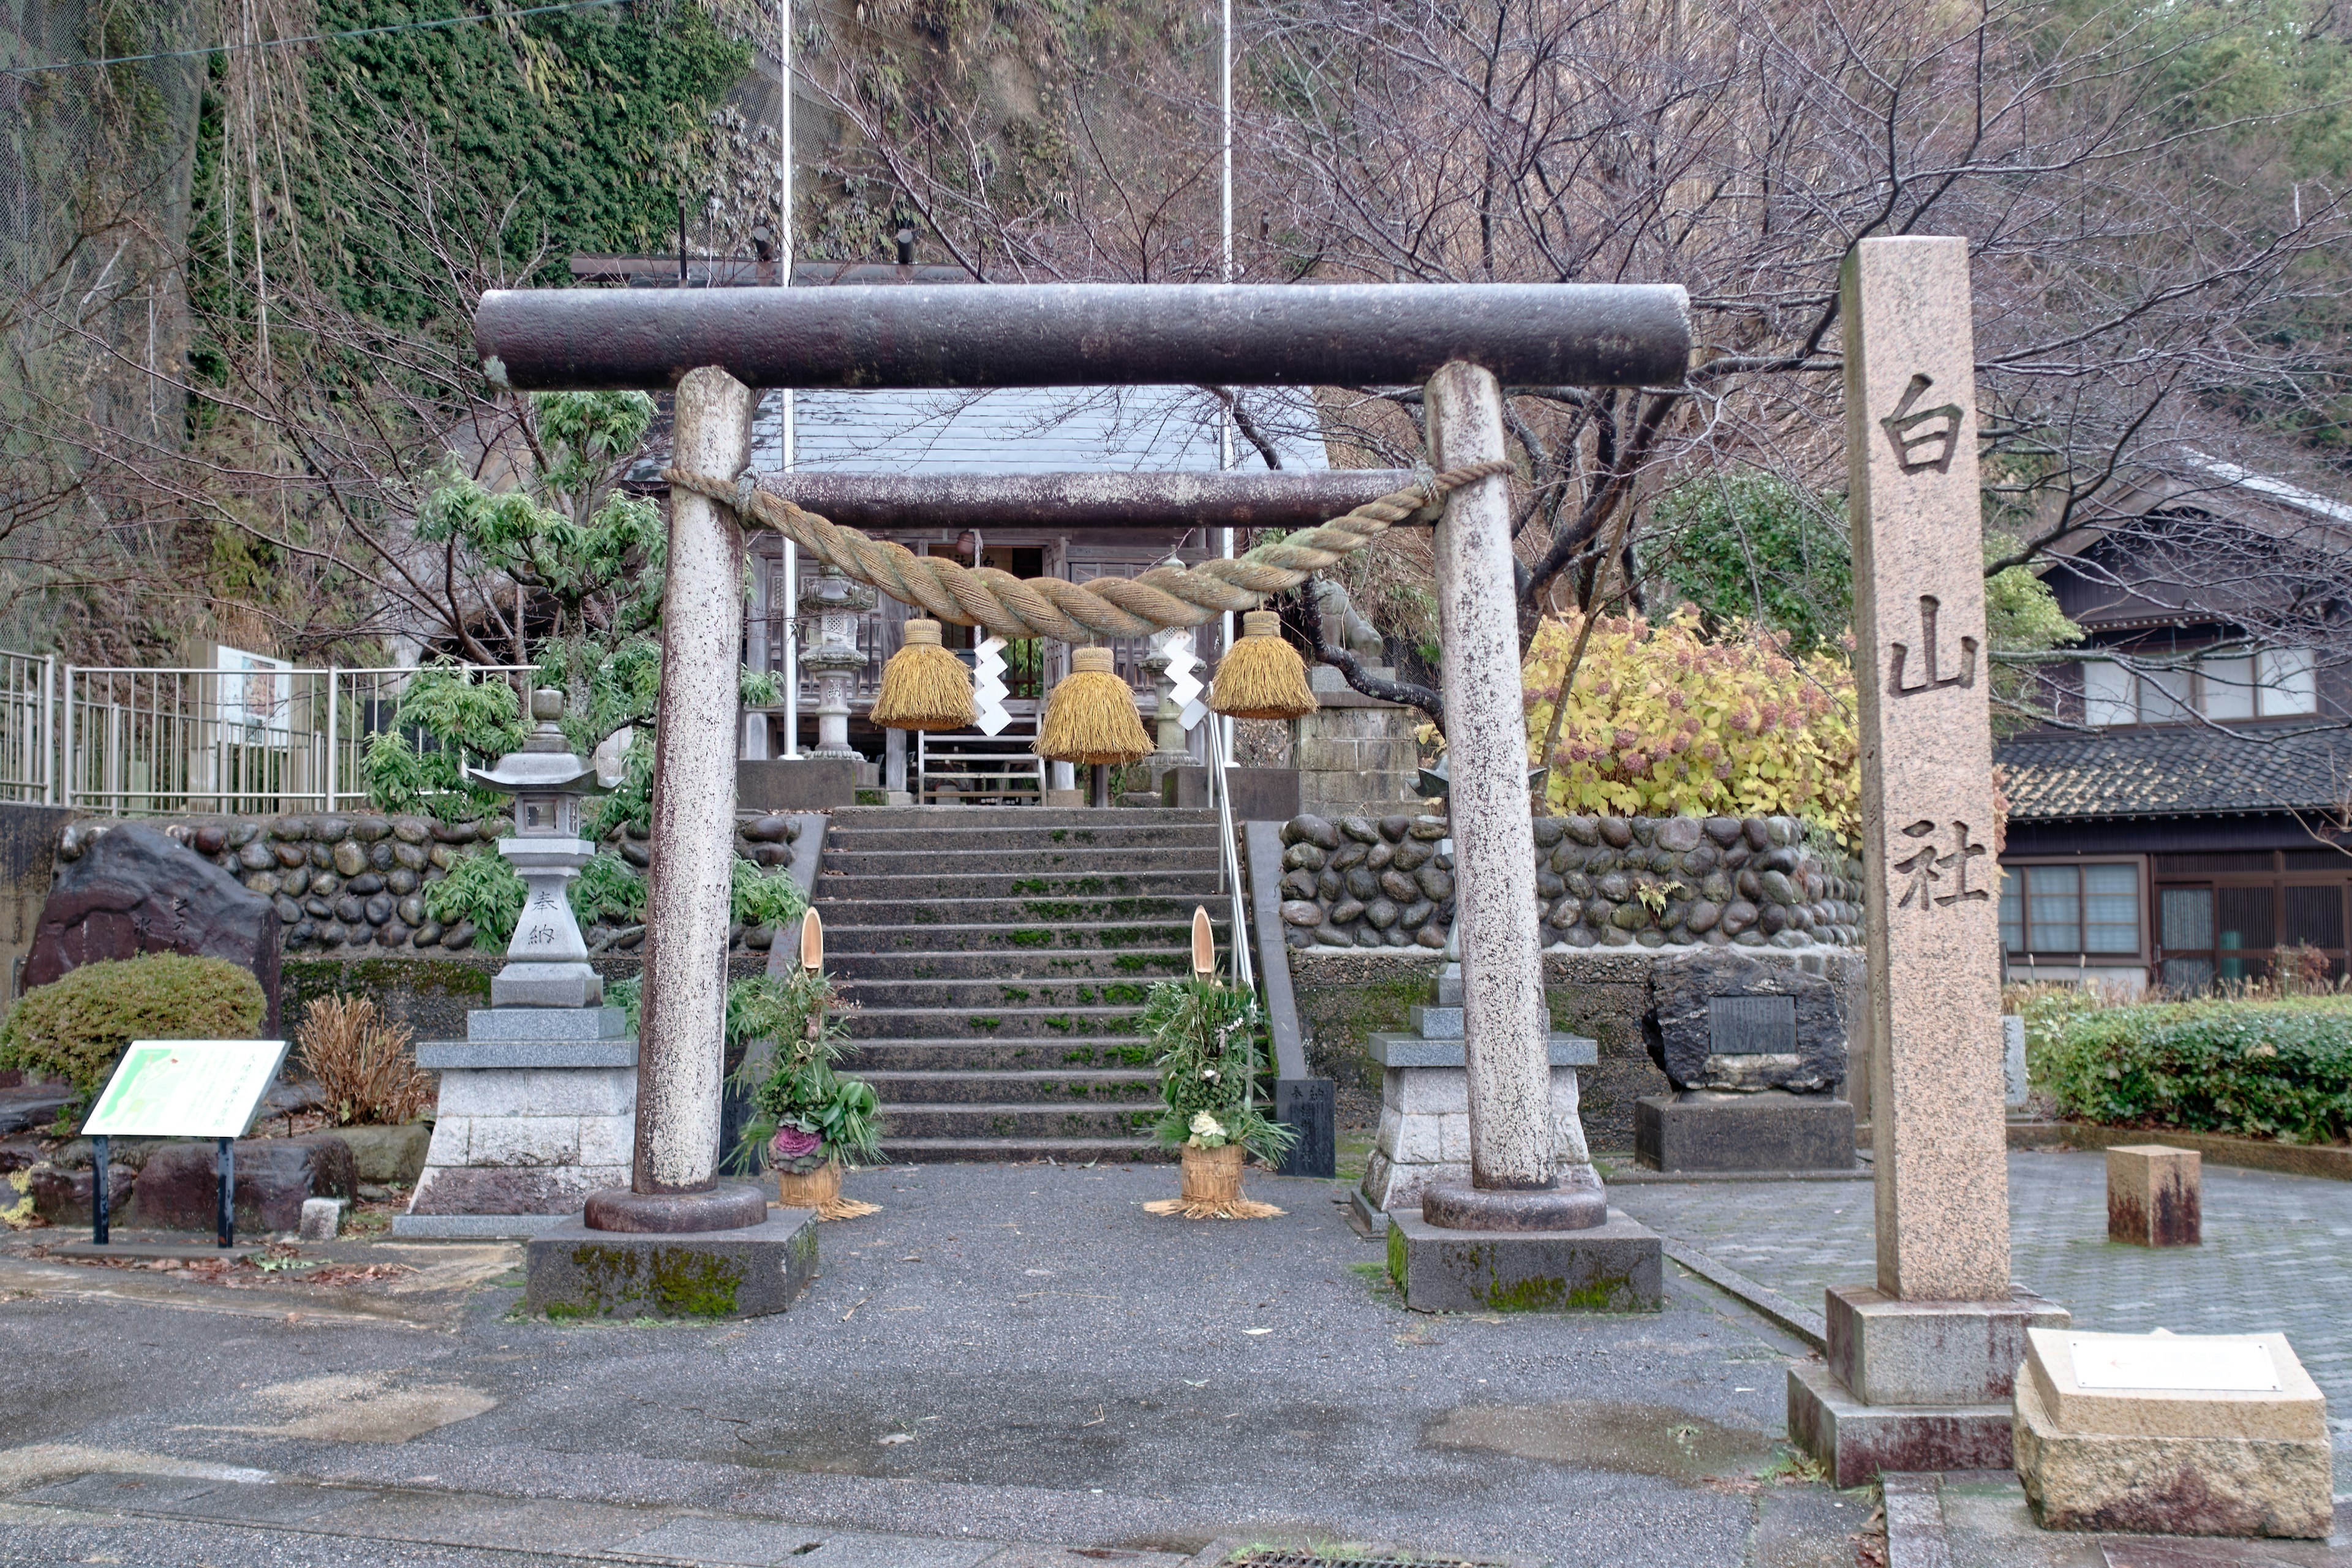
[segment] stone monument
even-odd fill
[[[590,1192],[626,1180],[634,1120],[637,1044],[620,1008],[602,1005],[603,982],[590,964],[566,889],[595,850],[579,833],[583,797],[604,792],[592,763],[573,753],[560,727],[562,693],[541,689],[530,698],[534,729],[522,749],[472,774],[477,782],[513,796],[515,832],[497,847],[526,881],[526,900],[503,967],[492,980],[491,1007],[468,1012],[467,1039],[419,1043],[418,1064],[440,1074],[437,1115],[427,1156],[406,1213],[394,1218],[394,1234],[404,1237],[509,1237],[535,1235],[579,1210]]]
[[[1993,810],[1968,247],[1963,238],[1895,237],[1864,239],[1845,258],[1842,295],[1862,761],[1877,1268],[1876,1284],[1827,1290],[1828,1362],[1789,1370],[1788,1430],[1849,1487],[1881,1470],[1995,1468],[2009,1462],[2011,1391],[2031,1328],[2064,1328],[2065,1310],[2012,1286],[2010,1272]]]
[[[1855,1120],[1853,1106],[1836,1092],[1846,1075],[1846,1031],[1842,1000],[1832,981],[1793,962],[1766,962],[1726,947],[1662,963],[1653,979],[1652,1054],[1677,1092],[1640,1098],[1635,1104],[1636,1154],[1643,1165],[1665,1172],[1844,1171],[1854,1165]]]
[[[1623,1310],[1658,1304],[1662,1291],[1659,1237],[1609,1205],[1590,1160],[1572,1099],[1563,1107],[1555,1099],[1542,974],[1507,482],[1496,477],[1453,490],[1435,533],[1456,893],[1454,940],[1460,954],[1469,1182],[1429,1185],[1418,1208],[1391,1211],[1390,1262],[1409,1307],[1426,1310],[1502,1307]],[[1501,458],[1505,450],[1498,385],[1487,371],[1457,362],[1440,368],[1425,386],[1431,461],[1441,468]]]
[[[663,622],[663,676],[656,713],[651,840],[659,847],[649,870],[630,1182],[588,1194],[583,1211],[535,1237],[527,1248],[525,1309],[552,1316],[750,1316],[783,1310],[804,1291],[817,1262],[814,1212],[785,1209],[773,1217],[760,1188],[716,1180],[720,1135],[724,1005],[736,805],[736,737],[743,612],[744,541],[732,515],[684,489],[672,492]],[[685,374],[676,392],[675,462],[690,471],[741,473],[749,457],[752,393],[725,371],[707,366]]]

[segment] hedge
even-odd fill
[[[251,1038],[262,1022],[268,1005],[261,985],[248,970],[217,958],[154,953],[126,960],[91,963],[74,969],[54,983],[30,990],[15,1005],[0,1029],[0,1068],[16,1068],[68,1081],[80,1096],[92,1097],[102,1089],[126,1045],[133,1039]]]
[[[2037,1075],[2069,1118],[2109,1125],[2164,1127],[2317,1143],[2342,1142],[2352,1128],[2352,994],[2270,1000],[2221,999],[2100,1008],[2063,1018],[2037,1063]]]

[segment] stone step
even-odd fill
[[[852,1039],[967,1038],[1034,1040],[1132,1034],[1136,1028],[1137,1006],[1098,1006],[1058,1009],[1031,1007],[993,1009],[920,1008],[899,1006],[862,1006],[843,1020]]]
[[[1056,1138],[1011,1139],[975,1137],[904,1139],[885,1137],[881,1146],[886,1158],[895,1163],[1029,1163],[1046,1161],[1066,1165],[1140,1163],[1169,1163],[1179,1159],[1179,1151],[1162,1147],[1148,1137],[1111,1139]]]
[[[1018,984],[1028,979],[1060,981],[1097,978],[1145,982],[1189,973],[1190,947],[1165,946],[1121,951],[1029,949],[1009,952],[972,949],[943,951],[840,952],[828,943],[827,969],[844,983],[874,984],[898,979],[933,981],[983,979]]]
[[[1045,921],[1030,924],[988,924],[911,926],[838,925],[826,921],[825,943],[828,958],[859,953],[985,952],[1003,958],[1021,952],[1081,951],[1124,951],[1143,948],[1167,948],[1190,940],[1190,922],[1170,921],[1100,924]]]
[[[1070,1039],[961,1040],[927,1038],[853,1040],[843,1056],[844,1069],[858,1072],[950,1073],[998,1071],[1076,1071],[1101,1068],[1144,1068],[1151,1066],[1156,1053],[1136,1036]]]
[[[1215,848],[1217,826],[1212,823],[1158,826],[1118,824],[1113,826],[981,826],[915,830],[862,826],[835,826],[827,829],[826,853],[916,850],[929,845],[947,850],[979,849],[1018,850],[1067,848],[1131,849],[1158,847]]]
[[[843,899],[830,893],[815,901],[829,931],[835,924],[854,921],[858,925],[1020,924],[1055,922],[1109,924],[1190,920],[1195,907],[1209,908],[1213,921],[1231,901],[1213,895],[1199,897],[1167,896],[1002,899],[971,898]]]
[[[963,1103],[1033,1106],[1043,1109],[1084,1106],[1158,1104],[1159,1074],[1151,1069],[1121,1068],[1078,1071],[968,1069],[953,1073],[916,1070],[869,1070],[860,1074],[873,1088],[885,1107]]]
[[[1150,979],[1118,980],[1005,979],[992,975],[987,978],[930,981],[897,979],[838,982],[843,998],[865,1010],[883,1008],[1000,1010],[1009,1008],[1058,1009],[1097,1007],[1139,1008],[1145,1004]]]
[[[1197,900],[1219,896],[1215,868],[1141,872],[1103,872],[1077,874],[1003,871],[982,874],[928,873],[912,867],[895,874],[821,875],[814,887],[817,901],[892,902],[963,898],[1003,900],[1030,898],[1159,897]]]
[[[836,853],[829,843],[823,855],[823,869],[828,875],[933,875],[945,877],[1003,874],[1018,876],[1069,878],[1082,876],[1128,875],[1140,872],[1215,870],[1220,861],[1213,845],[1192,847],[1104,848],[1054,847],[1026,849],[995,847],[944,848],[925,845],[888,850],[846,851]]]
[[[885,1101],[879,1113],[890,1139],[924,1139],[1118,1140],[1146,1136],[1160,1114],[1156,1107],[1065,1106],[973,1103],[892,1104]]]
[[[1218,813],[1209,808],[1100,808],[1034,805],[997,806],[940,805],[936,806],[863,806],[836,808],[829,816],[829,831],[887,827],[925,834],[959,828],[985,827],[1037,828],[1115,826],[1181,826],[1216,824]]]

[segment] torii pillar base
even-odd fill
[[[817,1215],[811,1209],[771,1209],[753,1188],[720,1188],[749,1194],[762,1216],[757,1224],[697,1231],[630,1231],[591,1228],[583,1218],[571,1218],[532,1238],[527,1247],[525,1310],[556,1320],[653,1317],[717,1320],[761,1316],[784,1311],[801,1298],[815,1274]]]

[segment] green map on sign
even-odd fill
[[[83,1130],[85,1135],[235,1138],[243,1134],[284,1057],[284,1041],[134,1041],[128,1048]]]

